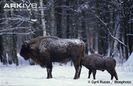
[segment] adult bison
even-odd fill
[[[78,39],[63,39],[56,37],[49,37],[51,36],[43,37],[41,36],[30,40],[23,43],[20,53],[21,56],[24,57],[25,60],[28,60],[30,58],[42,67],[46,67],[47,71],[47,78],[52,78],[52,62],[62,62],[67,60],[70,59],[73,61],[76,73],[75,71],[75,74],[74,79],[78,79],[80,77],[81,67],[82,67],[81,62],[82,57],[84,57],[84,50],[85,46],[84,42]]]

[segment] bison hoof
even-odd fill
[[[74,77],[74,79],[79,79],[79,77]]]
[[[73,77],[75,78],[73,79],[79,79],[77,78]]]
[[[51,76],[52,77],[47,77],[47,79],[51,79],[53,77]]]
[[[47,79],[51,79],[53,77],[47,77]]]

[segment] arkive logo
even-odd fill
[[[3,8],[6,9],[36,9],[38,7],[37,4],[38,3],[5,3]]]

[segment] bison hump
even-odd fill
[[[59,39],[61,40],[56,40],[51,42],[50,45],[62,47],[62,46],[65,47],[63,46],[75,45],[79,45],[84,43],[80,40],[78,39]]]

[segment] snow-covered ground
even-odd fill
[[[131,81],[131,83],[125,84],[127,83],[121,84],[117,84],[110,80],[110,76],[105,70],[104,72],[100,71],[97,72],[96,78],[95,82],[96,81],[100,82],[100,80],[104,81],[108,81],[112,82],[110,84],[98,83],[94,84],[94,81],[91,75],[91,79],[87,79],[88,74],[88,70],[84,67],[82,69],[81,75],[80,79],[76,80],[73,79],[74,73],[75,71],[73,67],[69,65],[66,65],[60,66],[56,64],[53,69],[53,78],[51,79],[46,79],[46,69],[44,69],[38,66],[18,66],[18,67],[11,65],[13,66],[4,67],[6,66],[0,66],[0,86],[94,86],[92,85],[99,86],[118,86],[122,85],[125,86],[133,86],[133,72],[129,72],[118,70],[117,71],[119,79],[119,81]]]
[[[82,69],[81,75],[80,79],[75,80],[73,79],[75,71],[73,66],[70,66],[70,64],[59,66],[60,65],[56,63],[53,67],[53,78],[51,79],[46,79],[46,71],[45,67],[44,69],[37,65],[32,66],[26,65],[28,64],[23,64],[19,66],[12,65],[8,66],[3,66],[5,65],[0,64],[0,86],[133,86],[133,71],[130,71],[123,68],[126,68],[126,66],[122,65],[121,66],[117,66],[116,71],[117,71],[119,80],[118,81],[122,83],[115,83],[115,80],[110,80],[110,75],[107,71],[101,72],[103,71],[97,71],[96,80],[94,80],[92,79],[93,77],[91,75],[91,79],[89,79],[87,78],[88,76],[88,71],[84,66]],[[132,68],[130,69],[133,69],[133,65]],[[125,81],[124,82],[124,83],[121,82]],[[128,81],[128,83],[125,82]],[[102,82],[106,82],[106,83],[104,83]],[[109,83],[107,83],[107,82],[111,82]],[[132,56],[133,58],[133,53]]]

